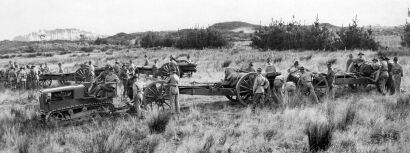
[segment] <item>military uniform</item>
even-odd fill
[[[27,72],[25,71],[26,70],[21,68],[17,75],[17,82],[19,85],[21,89],[26,89],[27,76]]]
[[[353,58],[349,58],[346,63],[346,73],[348,71],[349,67],[352,63],[353,62]]]
[[[149,62],[148,58],[145,58],[145,61],[144,66],[149,66]]]
[[[7,74],[8,82],[11,86],[13,89],[15,85],[16,85],[17,79],[17,74],[15,70],[14,71],[14,67],[13,69],[9,69]]]
[[[318,97],[317,96],[314,90],[314,88],[312,84],[312,82],[313,74],[310,72],[305,72],[301,74],[300,79],[301,82],[304,88],[306,88],[309,92],[311,96],[315,102],[315,103],[319,103]]]
[[[31,68],[28,75],[28,80],[29,88],[34,89],[36,89],[38,85],[39,77],[38,72],[35,68]]]
[[[381,69],[380,69],[377,81],[378,82],[379,90],[383,96],[384,95],[386,94],[386,83],[389,77],[388,69],[388,65],[387,61],[383,60],[382,62],[381,60]]]
[[[329,88],[328,90],[329,94],[329,98],[332,99],[334,98],[334,83],[333,85],[335,78],[335,71],[332,69],[334,68],[328,67],[328,70],[326,78],[328,83]]]
[[[120,76],[119,74],[123,87],[123,96],[125,96],[127,92],[127,87],[129,78],[130,78],[128,69],[124,68],[122,68],[120,72]]]
[[[269,85],[269,83],[267,79],[261,74],[258,74],[254,81],[253,89],[254,95],[254,101],[252,107],[252,111],[255,111],[257,105],[260,105],[264,103],[265,90],[268,89]]]
[[[395,89],[397,93],[400,93],[401,84],[401,80],[403,76],[403,70],[400,64],[396,63],[394,63],[392,67],[392,71],[393,79],[395,82]]]
[[[180,79],[179,76],[174,73],[175,74],[171,74],[165,81],[170,86],[169,93],[171,106],[175,111],[176,114],[179,114],[180,108],[178,99],[179,95],[179,87],[178,89]]]
[[[143,98],[143,93],[144,83],[138,80],[139,81],[135,81],[132,86],[133,94],[134,94],[133,96],[134,106],[137,113],[140,113],[140,108],[142,104]]]

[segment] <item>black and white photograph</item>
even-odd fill
[[[410,46],[410,0],[405,0],[0,0],[0,153],[410,153]]]

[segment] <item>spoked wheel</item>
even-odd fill
[[[153,108],[156,106],[159,108],[166,109],[170,109],[171,107],[169,93],[169,86],[163,81],[157,81],[149,84],[144,90],[144,96],[143,94],[144,99],[143,106],[144,104],[145,108],[149,107]]]
[[[74,80],[75,78],[76,83],[88,82],[92,81],[92,74],[89,69],[90,68],[81,68],[77,70],[74,75]]]
[[[327,80],[325,76],[321,74],[320,74],[315,78],[314,78],[312,82],[315,92],[318,97],[319,100],[321,100],[326,97],[326,96],[328,93],[329,86]]]
[[[52,80],[50,79],[41,79],[43,80],[39,80],[41,87],[46,88],[50,87],[52,83]]]
[[[46,117],[46,121],[50,123],[57,123],[66,119],[66,117],[60,112],[59,112],[55,111],[57,112],[52,112]]]
[[[175,67],[176,66],[174,66],[170,63],[165,63],[160,69],[160,74],[162,79],[164,80],[169,77],[171,70],[173,70]],[[177,73],[176,73],[179,77],[180,75],[180,71],[178,67],[177,66],[176,69]]]
[[[246,106],[252,104],[253,102],[253,89],[254,81],[257,75],[257,73],[249,73],[240,78],[236,86],[236,90],[237,100],[242,104]]]

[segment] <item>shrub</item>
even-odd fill
[[[79,50],[86,52],[93,52],[94,48],[95,47],[83,47]]]
[[[332,138],[333,131],[333,126],[326,121],[327,122],[311,122],[313,121],[309,122],[305,130],[306,135],[307,133],[309,146],[310,151],[315,152],[322,150],[326,150],[330,147]]]
[[[410,24],[408,23],[406,23],[403,28],[403,33],[401,37],[402,40],[401,45],[405,47],[410,47]]]
[[[353,103],[349,103],[341,119],[338,123],[337,125],[338,129],[343,130],[347,130],[347,127],[351,125],[352,125],[354,119],[356,115],[356,107]]]
[[[327,50],[331,51],[339,49],[370,49],[377,50],[379,46],[376,42],[373,37],[371,28],[367,30],[357,27],[357,20],[353,20],[353,24],[346,28],[342,27],[339,31],[330,30],[325,24],[320,24],[318,19],[311,25],[307,26],[303,25],[298,22],[294,21],[286,24],[281,21],[274,21],[268,26],[259,28],[254,34],[251,40],[251,44],[253,47],[265,50],[269,49],[276,50],[287,50],[291,49],[302,50]]]
[[[379,46],[379,44],[375,41],[371,27],[368,29],[360,28],[357,26],[358,18],[354,19],[352,24],[347,27],[342,27],[340,31],[337,32],[341,39],[343,43],[343,48],[348,49],[366,49],[377,50]]]
[[[165,131],[166,127],[167,126],[170,119],[170,113],[164,112],[153,112],[153,113],[150,117],[147,123],[151,133],[161,133]]]
[[[108,44],[108,41],[105,39],[103,39],[98,37],[94,42],[95,46],[96,45]]]
[[[182,31],[178,31],[179,38],[176,42],[175,47],[181,49],[195,49],[214,48],[218,48],[230,46],[227,40],[223,37],[222,33],[218,31],[213,29],[208,28],[206,29],[189,29]]]

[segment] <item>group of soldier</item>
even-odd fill
[[[366,64],[366,63],[371,66],[374,71],[371,77],[375,83],[376,82],[377,82],[378,90],[382,95],[386,95],[387,91],[391,94],[400,93],[401,91],[401,82],[403,75],[403,70],[402,66],[398,63],[398,57],[394,57],[392,63],[389,57],[383,56],[379,56],[379,59],[374,58],[371,62],[366,61],[366,60],[363,56],[364,54],[360,52],[358,55],[358,58],[354,59],[352,54],[350,54],[346,64],[346,71],[349,72],[360,72],[364,70],[362,68],[361,70],[361,65]]]
[[[122,97],[126,99],[128,91],[132,89],[132,97],[135,109],[138,114],[141,107],[143,96],[144,81],[140,78],[139,74],[135,73],[136,68],[131,59],[128,63],[123,63],[122,66],[119,62],[115,62],[113,66],[109,65],[109,64],[105,66],[104,71],[94,78],[90,80],[93,84],[89,89],[90,96],[98,96],[98,91],[112,92],[112,91],[116,90],[116,84],[121,83],[123,90]],[[178,98],[179,92],[178,88],[179,82],[179,75],[177,75],[178,68],[176,59],[171,56],[170,59],[171,66],[170,69],[170,75],[165,81],[170,87],[169,93],[171,105],[175,111],[175,113],[179,113],[179,105]],[[95,75],[94,68],[91,62],[88,63],[89,68],[93,75]],[[149,66],[149,62],[146,56],[144,66]],[[157,68],[157,60],[154,61],[153,69]],[[102,79],[102,84],[97,82]],[[153,78],[158,76],[154,73]]]
[[[360,73],[360,66],[365,63],[371,65],[374,71],[372,75],[373,80],[378,87],[378,91],[383,95],[386,95],[387,90],[389,89],[391,94],[400,93],[400,86],[403,75],[403,70],[401,66],[398,62],[398,57],[394,57],[391,63],[389,58],[385,56],[380,56],[378,60],[373,58],[372,62],[367,61],[363,56],[364,54],[360,52],[357,58],[353,58],[353,54],[349,54],[349,58],[346,63],[346,72]],[[247,68],[241,71],[252,72],[257,72],[258,74],[254,81],[253,94],[254,95],[252,108],[253,112],[257,106],[262,104],[268,92],[271,92],[277,96],[281,96],[282,92],[281,91],[282,86],[285,82],[285,80],[276,79],[270,82],[262,75],[262,68],[255,69],[252,62],[250,62]],[[299,74],[297,78],[302,86],[310,95],[315,103],[319,103],[319,100],[312,83],[313,79],[317,74],[312,72],[300,65],[297,60],[288,70],[289,76]],[[334,84],[336,73],[335,69],[332,67],[333,63],[331,62],[326,62],[327,70],[326,80],[328,85],[327,93],[329,98],[334,98]],[[265,66],[265,73],[276,72],[276,68],[272,65],[272,61],[269,57]],[[229,84],[231,78],[236,76],[232,75],[233,71],[229,67],[225,69],[225,84]],[[271,90],[268,88],[271,84]]]
[[[39,75],[44,74],[50,73],[50,70],[47,64],[48,63],[41,64],[40,64],[38,68],[34,65],[19,65],[15,62],[9,61],[9,65],[6,71],[3,73],[2,78],[4,78],[6,82],[5,82],[7,87],[14,89],[37,89],[39,86],[39,79],[40,79]],[[62,73],[61,63],[59,63],[59,71],[61,71]]]

